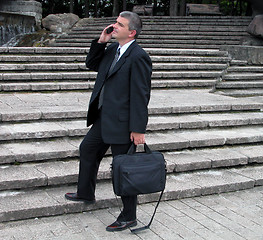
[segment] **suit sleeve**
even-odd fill
[[[151,85],[152,63],[150,57],[144,52],[143,52],[135,56],[134,58],[131,71],[130,88],[130,132],[146,133],[146,128],[148,121],[148,105],[150,98]]]
[[[89,53],[88,54],[86,60],[86,67],[90,69],[91,70],[98,72],[99,66],[100,63],[104,55],[105,49],[107,44],[97,43],[98,39],[96,39],[92,41]]]

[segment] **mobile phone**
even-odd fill
[[[112,26],[106,29],[106,33],[109,34],[113,31],[114,28]]]

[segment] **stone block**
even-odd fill
[[[63,213],[60,208],[60,204],[50,196],[46,191],[40,190],[30,194],[24,194],[21,192],[17,192],[11,193],[7,196],[0,198],[0,222],[7,221],[23,219],[39,217],[40,216],[49,216]]]
[[[55,140],[50,142],[40,141],[22,143],[15,143],[5,144],[4,147],[5,148],[9,150],[11,154],[15,156],[15,160],[18,162],[25,162],[38,161],[54,159],[59,159],[78,156],[78,149],[69,142],[65,140]]]
[[[0,64],[0,71],[18,71],[16,70],[20,71],[25,70],[25,65],[21,65],[20,63],[20,65],[14,64]]]
[[[251,188],[254,186],[255,181],[251,179],[232,172],[231,171],[223,170],[209,170],[207,171],[201,171],[191,174],[185,176],[184,180],[186,181],[190,181],[194,182],[197,186],[201,187],[201,194],[203,195],[214,194],[218,193],[235,191],[244,189]]]
[[[30,75],[32,80],[61,80],[63,78],[62,75],[64,73],[53,73],[55,72],[49,73],[45,73],[31,72]]]
[[[248,157],[236,151],[234,151],[230,149],[210,149],[208,150],[200,151],[200,155],[206,158],[211,160],[211,166],[212,168],[225,167],[232,166],[243,165],[248,164]]]
[[[257,146],[245,146],[241,148],[238,149],[238,151],[242,154],[243,154],[248,157],[248,162],[251,163],[263,163],[263,149],[261,145]]]
[[[37,110],[29,109],[23,108],[25,109],[17,109],[7,110],[3,110],[1,114],[2,116],[2,122],[18,121],[22,121],[37,120],[41,119],[41,112]]]
[[[5,80],[17,80],[19,81],[23,80],[27,81],[31,80],[31,74],[29,73],[3,73],[2,77],[4,81]]]
[[[239,174],[244,177],[248,178],[254,181],[255,181],[255,186],[262,186],[263,184],[263,167],[261,166],[252,166],[254,167],[247,166],[249,167],[241,168],[231,169],[232,172]]]
[[[46,138],[63,137],[68,135],[68,130],[64,128],[57,123],[47,122],[49,123],[41,122],[35,122],[31,123],[25,123],[10,125],[7,128],[9,129],[13,139],[19,140],[28,139],[42,139]]]
[[[35,168],[46,176],[48,180],[48,185],[52,186],[53,185],[61,185],[65,184],[76,183],[78,179],[79,162],[77,161],[66,161],[68,162],[62,161],[57,162],[45,163],[37,165],[36,166]]]
[[[2,87],[2,91],[10,92],[15,91],[27,91],[31,90],[31,88],[30,84],[26,83],[19,83],[13,84],[15,83],[6,83],[8,84],[3,84]]]
[[[60,85],[60,89],[63,90],[85,90],[92,89],[91,84],[87,82],[72,82],[74,83],[68,82],[64,82],[59,84]]]
[[[151,133],[147,134],[147,142],[152,149],[161,151],[168,150],[174,150],[188,148],[189,146],[189,140],[185,139],[179,135],[169,132],[169,134],[153,133]]]
[[[32,53],[30,54],[34,53],[35,49],[34,51],[34,48],[30,47],[9,47],[8,50],[9,53],[21,53],[23,54],[28,53]]]
[[[60,90],[60,87],[58,83],[33,83],[31,84],[30,84],[32,92],[33,91],[55,91]]]
[[[78,121],[69,121],[59,122],[59,124],[62,128],[67,129],[68,135],[71,136],[81,136],[86,135],[87,132],[89,128],[86,127],[86,121],[84,120],[80,120]]]
[[[258,103],[245,103],[245,102],[241,104],[232,104],[232,110],[256,110],[258,109],[259,111],[262,107],[262,105]]]
[[[93,72],[74,72],[66,73],[68,72],[63,72],[62,74],[61,72],[62,78],[63,79],[67,80],[72,79],[84,79],[82,80],[86,79],[90,80],[91,79],[96,79],[97,73]]]
[[[255,128],[251,129],[247,128],[245,128],[241,130],[239,129],[232,131],[231,132],[226,130],[224,131],[227,135],[226,144],[239,144],[248,143],[261,142],[263,139],[263,134],[262,129],[258,128],[258,130]]]
[[[27,166],[23,165],[24,166],[9,166],[1,169],[0,184],[0,190],[22,189],[26,186],[27,188],[47,185],[47,178],[44,174],[37,170],[32,166],[28,165]]]
[[[183,106],[178,106],[172,107],[172,113],[196,113],[200,112],[200,106],[196,105],[181,105]]]
[[[177,129],[179,128],[179,124],[176,119],[177,118],[169,117],[153,117],[155,116],[151,117],[150,116],[149,121],[147,126],[147,130],[153,131],[156,130],[175,129]]]
[[[241,116],[235,116],[235,114],[230,115],[224,114],[220,114],[216,116],[216,119],[209,121],[209,126],[212,127],[236,126],[247,125],[249,124],[249,119],[247,119]]]
[[[180,133],[176,133],[176,137],[181,137],[179,138],[185,139],[190,142],[190,147],[194,148],[197,147],[213,146],[217,146],[224,145],[225,143],[225,137],[223,137],[217,134],[212,131],[187,131]]]
[[[169,152],[165,154],[165,159],[174,164],[174,171],[177,172],[183,172],[196,170],[201,169],[211,168],[211,161],[210,159],[199,154],[194,152]]]
[[[263,38],[263,15],[256,15],[252,21],[249,25],[247,31],[254,36]]]
[[[51,14],[46,17],[42,20],[42,23],[43,27],[53,32],[63,32],[67,31],[73,27],[79,20],[79,17],[76,15],[72,13],[66,13],[62,14]]]
[[[188,174],[185,174],[177,173],[176,175],[168,176],[167,179],[165,190],[164,194],[162,199],[164,200],[179,199],[191,197],[200,196],[201,194],[201,190],[200,186],[196,185],[194,181],[192,181],[189,177],[191,176],[184,176]]]
[[[12,140],[13,138],[11,134],[11,132],[7,125],[6,125],[2,123],[0,127],[0,141],[5,141]]]
[[[77,118],[81,118],[86,117],[87,113],[87,109],[83,108],[82,110],[79,106],[73,107],[75,106],[64,109],[62,107],[44,108],[41,109],[42,113],[42,119],[66,119]],[[77,109],[79,110],[76,110]]]
[[[202,104],[200,107],[202,112],[207,112],[222,111],[227,111],[231,110],[231,106],[230,104],[214,103],[213,105],[209,104]]]
[[[7,149],[3,143],[1,147],[0,145],[0,153],[1,151],[0,158],[0,164],[4,164],[13,163],[15,162],[15,157],[13,153],[12,155],[12,153],[8,148]]]

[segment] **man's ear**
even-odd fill
[[[136,30],[131,30],[131,32],[129,36],[131,38],[135,38],[136,32],[137,34]]]

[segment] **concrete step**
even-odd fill
[[[263,78],[263,73],[245,73],[247,72],[242,73],[238,72],[239,73],[227,73],[224,77],[223,79],[226,81],[231,80],[246,80],[244,81],[251,80],[253,81],[258,80],[262,80]]]
[[[234,24],[238,24],[249,23],[253,19],[249,16],[179,16],[181,17],[175,16],[141,16],[143,23],[147,24],[148,23],[154,23],[156,22],[161,23],[163,22],[168,23],[166,22],[172,23],[176,23],[180,24],[182,22],[192,22],[195,24],[205,22],[212,22],[225,23],[229,24],[229,19]],[[88,23],[89,24],[94,24],[105,23],[105,21],[115,21],[117,17],[106,17],[104,18],[84,18],[81,20],[82,24]]]
[[[244,60],[242,60],[232,59],[230,62],[230,69],[232,65],[233,66],[236,66],[241,67],[239,66],[244,66],[248,65],[248,61]]]
[[[187,48],[194,48],[194,46],[198,46],[198,48],[218,48],[222,45],[237,45],[241,42],[238,40],[227,40],[229,39],[223,40],[196,40],[192,39],[188,40],[183,39],[173,40],[142,40],[138,39],[137,42],[144,48],[153,47],[158,48],[158,46],[160,46],[170,48],[174,47],[177,48],[180,46],[180,48],[184,48],[184,45]],[[68,44],[72,44],[72,46],[79,46],[90,47],[91,43],[92,42],[88,39],[58,39],[55,45],[52,46],[64,46],[66,47],[70,45]]]
[[[198,32],[231,32],[246,32],[247,27],[250,23],[238,26],[224,25],[217,24],[213,25],[212,21],[210,24],[186,24],[180,23],[180,25],[176,24],[163,23],[163,24],[154,23],[150,24],[144,24],[142,34],[143,36],[144,32],[155,31],[157,30],[160,34],[164,33],[165,34],[168,32],[172,32],[181,34],[184,32],[191,32],[189,33]],[[82,26],[78,26],[72,29],[71,32],[85,32],[87,33],[91,31],[92,32],[98,32],[103,30],[106,26],[110,24],[115,23],[115,21],[106,23],[103,23],[95,26],[93,25]]]
[[[101,181],[97,184],[96,195],[96,203],[89,205],[84,203],[67,201],[64,197],[65,192],[76,192],[76,186],[66,186],[38,189],[29,189],[26,191],[7,191],[1,192],[0,199],[0,222],[40,217],[46,216],[59,215],[67,213],[80,212],[116,206],[117,204],[110,181]],[[191,172],[189,173],[173,173],[168,175],[165,193],[162,199],[165,200],[179,199],[183,198],[234,191],[251,188],[255,186],[262,185],[262,177],[263,167],[260,165],[256,167],[250,167],[223,169],[217,169]],[[157,192],[156,194],[143,195],[139,196],[139,203],[143,203],[156,201],[159,195]]]
[[[259,90],[259,88],[263,88],[263,82],[261,81],[244,81],[240,82],[236,81],[230,81],[226,82],[221,82],[216,84],[216,86],[217,90],[226,89],[249,89],[254,88]]]
[[[17,93],[13,94],[9,93],[1,94],[0,111],[0,119],[1,123],[8,122],[38,121],[60,119],[70,119],[85,118],[87,113],[87,106],[91,93],[88,91],[77,91],[75,92],[65,92],[43,93]],[[151,98],[149,106],[149,114],[164,114],[193,113],[238,111],[259,110],[262,108],[262,104],[255,101],[251,101],[246,99],[237,99],[210,93],[206,90],[180,89],[174,90],[176,89],[153,89],[151,93]]]
[[[213,21],[213,19],[210,19],[202,21],[201,19],[186,19],[186,21],[175,21],[171,20],[171,21],[168,20],[164,21],[160,19],[159,18],[156,22],[153,16],[152,21],[144,21],[144,19],[142,19],[143,25],[143,29],[148,29],[153,27],[154,26],[158,26],[157,30],[161,30],[170,29],[172,26],[176,29],[183,29],[184,25],[187,28],[208,28],[214,29],[216,27],[224,29],[230,28],[233,29],[237,29],[246,27],[250,23],[252,19],[244,21],[238,21],[240,20],[235,21],[232,19],[227,20],[229,21]],[[97,21],[92,22],[88,21],[85,22],[86,19],[82,19],[79,23],[77,23],[73,29],[73,30],[84,29],[91,29],[96,30],[104,27],[108,25],[116,22],[116,19]]]
[[[85,62],[86,58],[86,54],[80,55],[60,55],[56,54],[52,55],[33,55],[29,56],[20,54],[22,55],[10,55],[12,54],[5,55],[1,55],[0,57],[0,61],[3,63],[13,63],[11,64],[20,63],[26,64],[39,62],[42,63],[73,63],[81,63]],[[230,57],[218,56],[211,56],[207,57],[197,56],[177,56],[175,52],[175,55],[165,56],[158,55],[160,56],[151,55],[151,59],[153,63],[157,62],[171,62],[175,63],[179,62],[186,63],[226,63],[230,61]],[[194,53],[193,51],[193,55],[197,55]]]
[[[263,96],[263,89],[261,88],[252,88],[250,89],[228,89],[230,90],[224,89],[218,89],[218,92],[216,92],[226,96],[237,97],[246,97],[259,96]]]
[[[150,115],[147,130],[150,131],[156,131],[174,129],[200,129],[222,127],[256,125],[263,124],[263,112],[251,112],[211,113],[188,114],[166,115]],[[31,139],[52,139],[50,138],[81,136],[85,135],[87,131],[86,120],[80,120],[56,121],[31,122],[29,123],[2,123],[0,127],[0,141],[9,141]]]
[[[179,40],[177,39],[184,40],[188,40],[192,39],[199,40],[223,40],[227,39],[230,40],[235,40],[239,37],[249,36],[248,35],[248,33],[244,32],[235,32],[231,33],[227,32],[220,32],[216,33],[212,32],[185,32],[165,31],[158,31],[158,30],[153,33],[153,31],[148,31],[146,30],[142,32],[142,34],[137,39],[142,41],[149,40]],[[65,34],[63,37],[57,39],[83,39],[92,40],[98,37],[103,29],[95,31],[90,30],[80,31],[74,31],[68,32],[66,36]]]
[[[66,72],[75,71],[88,71],[84,61],[81,63],[32,63],[28,64],[0,63],[0,72],[7,72],[11,71],[12,73],[19,72],[24,72],[22,73],[29,72],[48,71],[50,74],[50,71],[68,71]],[[215,70],[222,70],[226,68],[228,64],[216,63],[174,63],[168,62],[170,63],[157,62],[159,63],[153,63],[153,71],[157,71],[164,70],[168,71],[171,70],[208,70],[206,71]],[[2,75],[4,80],[5,74]]]
[[[263,73],[263,67],[259,65],[259,66],[254,65],[252,66],[232,66],[228,68],[228,72],[233,72],[248,73],[246,72],[253,73]]]
[[[236,36],[220,36],[216,37],[212,36],[195,36],[195,34],[191,35],[176,35],[171,37],[167,31],[168,38],[165,34],[165,36],[159,37],[151,36],[153,37],[147,37],[148,35],[141,37],[137,39],[137,42],[142,43],[154,43],[152,44],[161,43],[168,43],[166,44],[174,43],[178,43],[183,40],[186,43],[210,43],[210,45],[213,41],[217,43],[226,42],[232,42],[235,44],[239,43],[240,39],[235,35]],[[98,34],[90,35],[91,36],[77,34],[79,35],[68,35],[62,38],[59,38],[55,41],[59,43],[65,42],[80,43],[90,42],[94,39],[100,35],[99,32]],[[174,34],[172,31],[170,34]],[[243,37],[247,35],[245,35],[240,36]]]
[[[239,146],[220,148],[206,148],[199,150],[189,150],[163,153],[166,160],[167,168],[167,173],[180,172],[185,172],[217,168],[239,166],[258,163],[262,164],[263,160],[263,154],[262,145]],[[42,163],[26,163],[18,165],[1,165],[0,187],[0,191],[23,189],[52,186],[71,184],[77,183],[79,166],[79,160],[77,159],[53,161]],[[112,157],[110,156],[106,156],[101,163],[98,175],[98,180],[111,180],[111,167]]]
[[[152,48],[150,47],[157,48],[178,49],[194,49],[192,48],[199,49],[204,49],[204,48],[208,49],[215,50],[219,49],[222,45],[225,45],[225,43],[223,43],[220,45],[216,45],[212,43],[207,45],[208,44],[195,44],[197,43],[190,44],[186,44],[182,42],[178,42],[180,43],[172,44],[166,44],[160,43],[154,44],[148,43],[150,44],[143,44],[145,43],[140,44],[141,47],[146,48]],[[80,47],[84,47],[88,48],[90,47],[90,43],[70,43],[64,42],[66,43],[59,43],[51,44],[51,46],[56,47],[70,47],[74,46],[76,48]]]
[[[60,47],[59,48],[49,47],[0,47],[1,58],[2,57],[4,58],[10,54],[13,55],[23,55],[29,59],[31,57],[35,55],[39,55],[45,57],[46,55],[55,57],[60,56],[66,57],[69,56],[75,56],[83,53],[85,57],[89,51],[89,48]],[[194,49],[196,48],[188,49],[180,49],[158,48],[154,48],[150,47],[145,49],[150,55],[160,55],[164,56],[168,55],[183,56],[181,55],[187,56],[191,55],[198,56],[219,56],[228,57],[228,51],[220,51],[217,49],[212,50],[208,49]],[[31,53],[33,55],[27,55]]]
[[[263,126],[247,126],[245,127],[233,127],[223,128],[203,129],[201,132],[200,129],[179,130],[169,130],[161,132],[155,132],[147,133],[147,142],[152,149],[164,151],[168,151],[184,149],[201,148],[205,147],[224,146],[244,144],[255,144],[263,141]],[[68,138],[55,138],[51,141],[42,139],[35,139],[34,141],[7,143],[1,144],[0,164],[31,162],[41,162],[45,161],[76,157],[78,156],[78,148],[82,138],[78,137],[70,137]]]
[[[86,71],[76,71],[72,72],[68,71],[60,71],[62,70],[54,72],[47,72],[49,73],[43,71],[19,73],[18,72],[14,73],[11,72],[7,73],[0,73],[0,77],[3,82],[24,82],[22,83],[28,82],[63,81],[72,81],[76,80],[81,81],[95,81],[97,74],[96,72]],[[219,78],[222,73],[222,69],[214,69],[207,71],[201,70],[203,71],[197,71],[196,69],[188,71],[186,71],[188,67],[186,64],[182,72],[180,69],[176,69],[169,71],[165,69],[160,69],[160,71],[154,71],[152,74],[152,80],[171,79],[175,79],[190,78],[194,79],[201,78]],[[200,68],[202,69],[202,65]]]
[[[69,91],[88,90],[92,90],[94,86],[95,82],[93,81],[79,81],[73,80],[75,81],[64,81],[56,82],[58,81],[50,82],[47,81],[43,82],[38,82],[16,83],[4,83],[0,84],[0,91],[5,92],[26,92],[30,91],[34,92],[49,91]],[[171,80],[172,79],[160,80],[152,80],[151,85],[152,89],[173,88],[207,88],[211,89],[216,83],[216,79],[209,79],[209,78],[197,80],[198,79],[185,79],[181,79]]]

